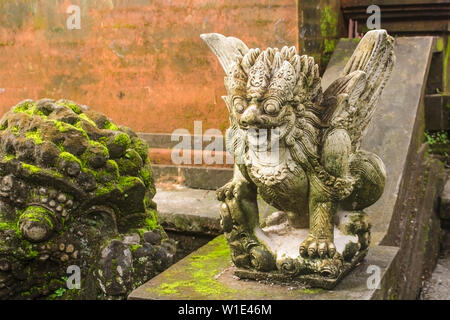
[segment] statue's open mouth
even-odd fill
[[[255,148],[260,151],[269,151],[273,148],[277,148],[282,144],[285,137],[292,128],[294,124],[290,117],[286,117],[284,122],[280,125],[266,125],[262,127],[250,126],[244,127],[240,127],[246,135],[249,146]]]

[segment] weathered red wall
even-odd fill
[[[177,128],[188,128],[192,133],[194,120],[203,120],[203,129],[214,128],[223,130],[229,125],[226,108],[220,96],[224,94],[223,83],[223,73],[216,59],[199,37],[200,33],[217,32],[238,37],[249,45],[262,47],[271,46],[296,45],[298,36],[296,0],[265,1],[261,0],[193,0],[189,1],[163,0],[152,1],[136,0],[73,0],[26,0],[0,0],[0,114],[4,113],[13,105],[26,98],[36,99],[45,97],[70,99],[87,105],[106,114],[118,123],[126,125],[139,132],[171,132]],[[66,29],[67,7],[71,4],[81,5],[81,30],[70,30]]]

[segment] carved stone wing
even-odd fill
[[[226,74],[228,75],[232,68],[233,64],[235,64],[237,60],[241,60],[244,55],[248,52],[248,48],[243,41],[234,37],[226,37],[220,34],[216,33],[209,33],[207,34],[201,34],[200,36],[210,48],[217,57],[223,68]]]
[[[226,75],[226,78],[233,73],[233,68],[240,64],[243,58],[249,50],[249,49],[242,40],[234,37],[229,37],[216,33],[209,33],[207,34],[201,34],[200,36],[210,48],[217,57]],[[244,140],[242,137],[245,134],[239,128],[231,111],[231,102],[229,96],[222,96],[230,113],[230,118],[231,126],[227,129],[226,136],[226,147],[228,151],[236,156],[243,156]],[[242,160],[237,160],[241,163],[242,163]]]
[[[347,130],[350,136],[354,150],[359,148],[361,139],[365,134],[368,125],[375,110],[379,98],[392,70],[395,60],[393,49],[394,39],[384,30],[372,30],[367,33],[360,42],[343,70],[342,75],[329,86],[324,93],[324,113],[321,120],[332,128],[343,128]]]

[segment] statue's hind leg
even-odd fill
[[[381,196],[384,189],[386,178],[386,172],[385,167],[381,159],[376,155],[370,152],[362,150],[358,150],[350,159],[350,172],[352,177],[356,180],[353,191],[350,196],[340,202],[342,208],[346,210],[361,210],[375,203]]]
[[[350,170],[352,177],[356,180],[353,191],[349,196],[340,202],[340,209],[337,216],[338,227],[344,233],[358,236],[360,249],[364,249],[368,247],[370,243],[370,223],[366,214],[363,209],[375,203],[381,196],[384,189],[386,178],[386,174],[384,165],[381,159],[376,154],[362,150],[357,151],[350,160]],[[349,251],[353,251],[357,249],[355,245],[354,249],[349,247]],[[346,253],[351,256],[352,252]]]

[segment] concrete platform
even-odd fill
[[[233,275],[234,269],[230,260],[230,252],[224,236],[219,236],[206,245],[199,249],[131,293],[127,299],[134,300],[148,299],[155,300],[178,300],[182,299],[197,300],[259,300],[272,299],[277,300],[316,299],[342,299],[349,300],[388,299],[392,293],[391,287],[395,285],[393,280],[396,276],[394,272],[398,248],[386,246],[378,246],[370,249],[365,260],[340,283],[331,291],[321,289],[296,286],[287,286],[275,284],[269,284],[252,281],[240,280]],[[373,284],[371,280],[379,271],[380,289],[367,287]],[[378,268],[375,272],[373,268]]]

